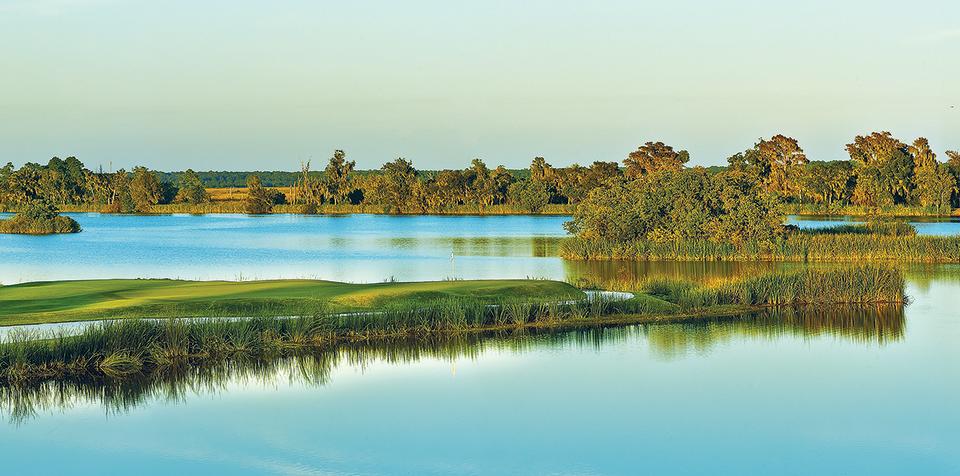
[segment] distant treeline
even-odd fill
[[[644,200],[652,204],[665,203],[643,194],[646,187],[666,189],[680,200],[694,200],[699,207],[723,207],[724,193],[750,198],[743,205],[766,207],[768,202],[808,205],[829,212],[849,205],[880,208],[911,206],[943,214],[960,205],[960,152],[945,151],[946,162],[941,162],[923,137],[906,144],[885,131],[856,137],[846,148],[849,161],[810,161],[795,139],[778,134],[728,158],[726,167],[686,168],[690,154],[661,142],[647,142],[621,161],[596,161],[586,166],[554,167],[542,157],[535,157],[527,169],[513,170],[500,166],[491,169],[482,159],[474,159],[467,168],[432,171],[418,170],[410,160],[399,158],[371,171],[361,171],[338,149],[322,170],[311,170],[310,163],[301,164],[301,172],[271,171],[249,172],[159,172],[140,167],[110,173],[90,170],[74,157],[52,159],[45,165],[30,162],[17,169],[11,163],[0,169],[0,208],[16,210],[39,198],[57,206],[117,212],[150,212],[155,205],[170,203],[197,204],[210,201],[206,188],[247,187],[247,210],[253,213],[269,212],[273,204],[299,204],[307,214],[324,205],[362,205],[389,213],[437,213],[459,208],[482,210],[493,205],[537,213],[549,204],[576,205],[589,199],[593,190],[601,189],[593,201]],[[675,178],[653,179],[666,173]],[[272,188],[284,186],[284,194]]]

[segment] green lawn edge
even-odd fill
[[[506,299],[559,300],[579,299],[585,296],[583,292],[570,284],[558,281],[522,279],[498,280],[464,280],[354,284],[330,281],[297,279],[252,281],[191,281],[167,279],[104,279],[90,280],[46,281],[0,286],[0,326],[127,318],[224,317],[264,317],[311,314],[322,311],[326,312],[375,310],[389,306],[460,298],[495,302]]]

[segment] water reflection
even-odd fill
[[[573,348],[594,349],[630,342],[645,344],[656,357],[666,360],[676,359],[693,352],[700,354],[707,353],[719,346],[739,339],[776,340],[789,336],[810,339],[829,336],[865,345],[882,345],[903,339],[905,324],[903,306],[868,306],[862,307],[808,308],[780,308],[743,316],[697,320],[673,323],[588,328],[564,331],[526,331],[521,333],[480,335],[456,335],[434,340],[407,340],[375,345],[347,345],[324,351],[262,358],[236,358],[229,360],[205,361],[198,365],[169,368],[157,373],[119,380],[106,378],[57,380],[28,384],[0,384],[0,410],[12,423],[21,424],[39,415],[86,405],[100,405],[108,415],[123,414],[143,404],[154,402],[186,402],[189,396],[224,392],[230,387],[246,387],[254,384],[269,385],[283,382],[315,387],[331,384],[331,376],[337,368],[344,366],[363,368],[373,363],[412,364],[428,358],[452,362],[462,359],[476,360],[487,351],[507,351],[515,353]]]
[[[795,263],[712,261],[564,261],[563,263],[568,282],[607,283],[615,282],[631,283],[657,279],[695,282],[699,284],[709,285],[732,278],[754,276],[777,270],[787,269],[800,265]]]
[[[646,327],[646,338],[656,355],[663,358],[675,358],[691,352],[706,353],[718,346],[743,338],[774,341],[785,336],[792,336],[807,339],[830,336],[858,343],[882,345],[903,339],[905,328],[904,307],[899,305],[884,305],[880,306],[859,306],[828,308],[778,308],[735,318],[720,318]]]

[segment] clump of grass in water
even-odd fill
[[[917,229],[912,225],[908,223],[900,221],[878,220],[871,220],[866,223],[860,224],[842,224],[829,227],[803,230],[799,232],[814,235],[821,235],[825,234],[834,235],[854,234],[861,235],[907,236],[917,236]]]
[[[960,262],[960,236],[921,236],[904,231],[889,230],[884,233],[843,233],[816,231],[798,231],[767,242],[750,242],[739,245],[702,240],[687,240],[676,242],[658,242],[643,240],[623,242],[569,238],[560,243],[560,257],[575,260],[684,261],[771,261],[794,262],[892,262],[953,263]],[[902,225],[881,225],[900,229]]]

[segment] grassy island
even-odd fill
[[[899,271],[869,266],[832,270],[807,270],[773,273],[707,286],[684,282],[658,281],[631,284],[635,295],[628,299],[600,298],[586,299],[583,291],[563,282],[530,280],[352,284],[317,281],[202,282],[145,280],[70,281],[17,285],[0,288],[0,322],[5,324],[50,322],[101,317],[173,317],[194,315],[259,316],[246,319],[114,319],[92,324],[75,335],[64,333],[18,333],[0,343],[0,380],[12,381],[46,379],[67,376],[131,376],[210,359],[262,357],[356,342],[379,342],[400,339],[427,339],[461,333],[512,331],[527,329],[584,327],[736,316],[771,308],[812,306],[821,310],[827,305],[865,306],[902,305],[905,301],[903,277]],[[609,287],[622,287],[624,283],[610,283]]]

